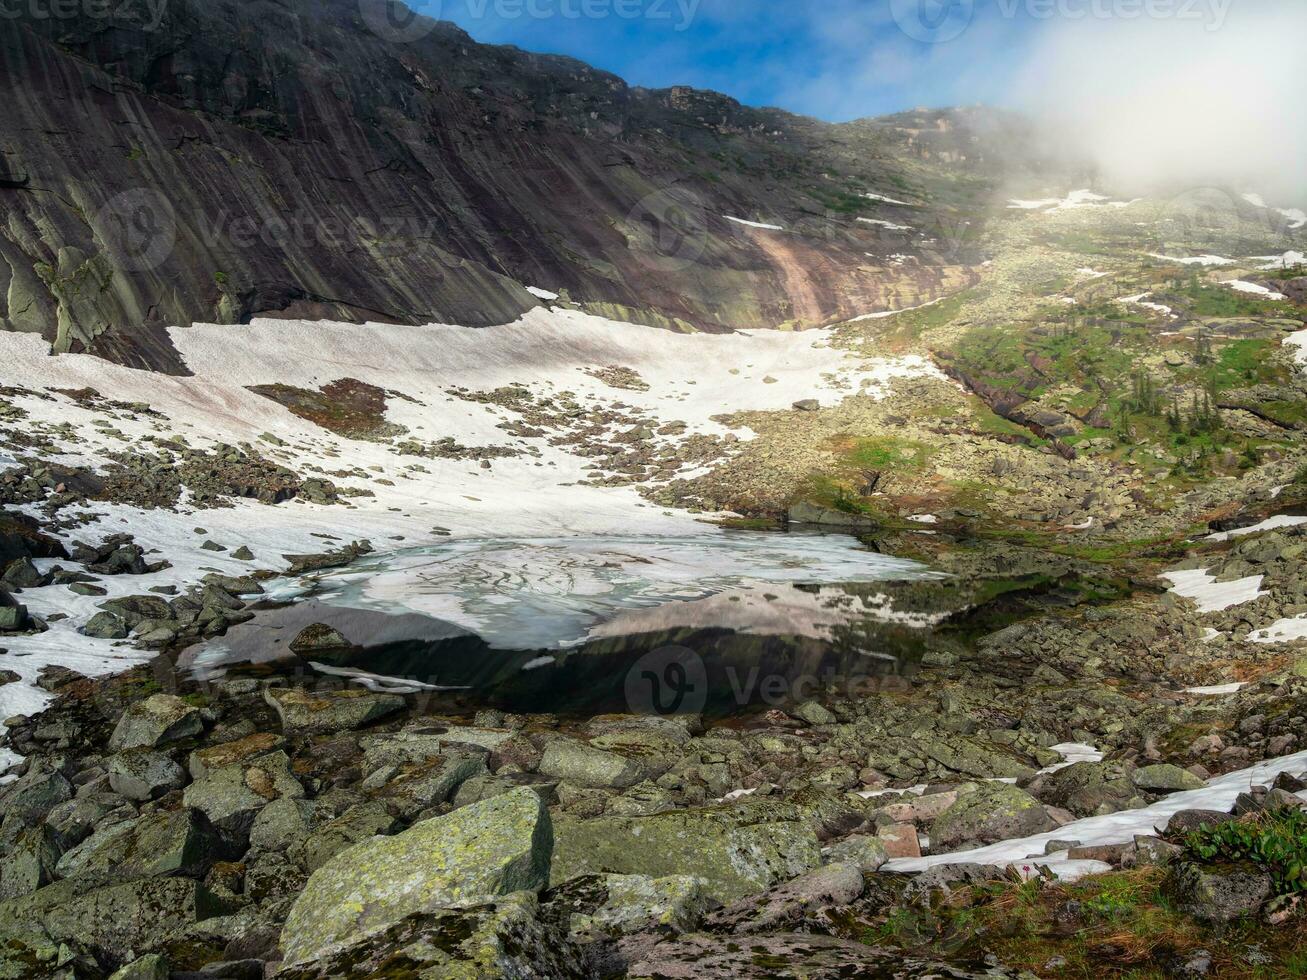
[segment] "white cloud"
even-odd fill
[[[1117,17],[1050,20],[1042,30],[1035,52],[1016,79],[1013,98],[1040,113],[1091,152],[1109,177],[1139,187],[1235,182],[1257,189],[1274,202],[1295,203],[1307,198],[1307,101],[1304,96],[1303,44],[1307,36],[1307,3],[1272,0],[1259,4],[1238,4],[1222,21],[1178,18]]]

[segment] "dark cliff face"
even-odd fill
[[[0,327],[46,335],[57,351],[88,350],[126,363],[182,371],[163,327],[273,315],[488,325],[511,320],[538,302],[523,286],[555,289],[588,309],[683,329],[807,326],[931,298],[969,278],[964,216],[974,216],[994,174],[1010,166],[993,148],[1014,145],[1013,132],[975,129],[965,113],[929,113],[834,126],[688,89],[648,91],[569,59],[477,44],[452,25],[419,22],[404,32],[403,13],[365,0],[127,0],[107,16],[8,20],[0,37]],[[859,214],[927,231],[924,236],[857,221]],[[858,198],[869,190],[923,207],[904,207]],[[729,221],[727,215],[785,227],[780,233]]]

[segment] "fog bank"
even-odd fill
[[[1259,193],[1278,206],[1307,204],[1307,76],[1303,51],[1307,38],[1307,5],[1298,0],[1257,2],[1235,2],[1223,15],[1208,7],[1206,16],[1159,18],[1090,17],[1050,21],[1028,64],[1021,70],[1014,99],[1040,115],[1068,144],[1078,146],[1096,160],[1105,179],[1125,190],[1140,192],[1220,183]]]

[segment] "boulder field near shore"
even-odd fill
[[[1192,641],[1207,615],[1165,592],[1106,610],[1094,605],[1030,618],[985,636],[964,655],[931,654],[918,673],[852,699],[836,693],[718,724],[693,716],[601,715],[582,719],[484,709],[469,717],[433,716],[420,696],[368,690],[332,677],[270,671],[179,683],[168,658],[96,681],[63,669],[45,675],[54,702],[38,715],[7,719],[9,744],[26,758],[0,793],[0,975],[19,977],[793,977],[971,977],[1084,976],[1104,953],[1128,964],[1138,919],[1160,935],[1146,960],[1175,975],[1286,975],[1302,944],[1295,856],[1307,826],[1305,733],[1307,678],[1281,657],[1244,666],[1264,676],[1227,695],[1183,693],[1217,669]],[[1297,562],[1301,530],[1266,531],[1258,548],[1274,580],[1277,562]],[[1291,759],[1223,796],[1207,782],[1275,755]],[[1146,807],[1167,815],[1138,826],[1129,815]],[[999,846],[992,860],[946,854]],[[1104,840],[1102,820],[1122,820],[1116,839]]]

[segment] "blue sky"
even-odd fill
[[[459,24],[480,42],[515,44],[528,50],[571,55],[640,85],[655,87],[685,84],[722,91],[752,105],[773,105],[835,121],[882,114],[921,105],[1010,104],[1011,75],[1043,25],[1014,0],[842,0],[779,2],[773,0],[410,0],[415,9]]]

